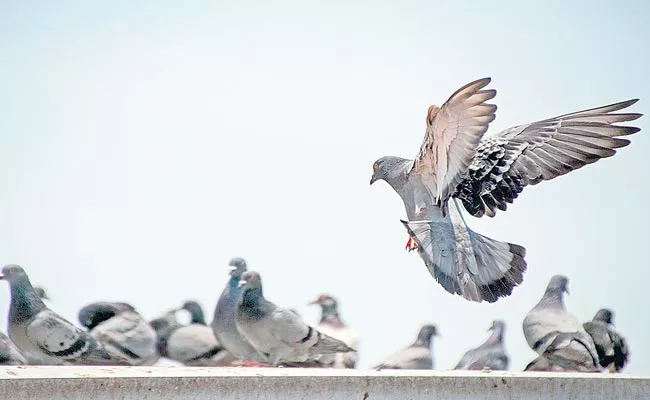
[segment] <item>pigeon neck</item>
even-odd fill
[[[237,290],[241,276],[239,275],[240,276],[234,275],[236,276],[231,276],[231,277],[228,284],[230,291],[233,292]]]
[[[548,306],[552,306],[556,307],[565,308],[564,303],[563,295],[563,291],[558,289],[548,289],[541,300],[540,303]]]
[[[197,324],[206,325],[205,319],[203,311],[197,308],[194,308],[190,311],[191,319],[190,323]]]
[[[241,304],[241,308],[243,312],[250,317],[259,318],[263,317],[260,306],[262,301],[264,300],[261,286],[256,288],[249,288],[245,290],[242,296]]]
[[[11,301],[9,317],[12,322],[22,322],[28,320],[41,310],[45,308],[45,304],[34,290],[27,276],[17,277],[11,285]]]
[[[335,324],[343,325],[338,312],[337,307],[333,306],[322,306],[321,323],[326,322],[330,323]]]
[[[488,344],[492,345],[497,344],[502,342],[502,331],[501,327],[495,326],[497,327],[494,327],[490,336],[487,341]]]

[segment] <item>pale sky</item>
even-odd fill
[[[374,160],[386,154],[414,157],[423,138],[427,106],[443,103],[454,90],[477,78],[492,76],[499,109],[488,134],[515,125],[632,98],[642,98],[630,111],[648,114],[650,57],[649,2],[550,1],[536,6],[519,2],[445,1],[346,1],[311,2],[295,1],[167,2],[0,1],[0,231],[0,264],[17,263],[25,267],[33,282],[48,287],[52,308],[72,320],[81,306],[96,300],[129,301],[149,319],[189,298],[202,302],[209,316],[227,279],[227,260],[239,255],[262,274],[267,299],[298,310],[310,323],[317,323],[318,310],[305,304],[324,291],[338,297],[343,319],[361,332],[360,365],[367,368],[413,340],[421,324],[436,323],[442,336],[434,345],[437,368],[452,369],[465,350],[481,343],[492,318],[507,320],[506,343],[513,370],[521,370],[535,355],[524,340],[520,322],[541,296],[549,278],[559,272],[571,278],[567,307],[584,321],[605,305],[615,310],[617,328],[627,337],[632,356],[627,373],[650,374],[650,317],[647,309],[650,178],[648,116],[633,123],[643,129],[614,157],[526,190],[511,207],[493,219],[467,218],[472,229],[493,238],[526,246],[528,267],[523,283],[510,297],[493,304],[473,303],[447,293],[428,273],[418,254],[404,251],[407,235],[398,219],[406,217],[399,197],[384,182],[368,186]],[[10,291],[0,281],[0,329],[4,330]]]

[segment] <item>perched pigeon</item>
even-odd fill
[[[95,302],[84,307],[79,311],[78,318],[81,324],[88,329],[92,337],[104,343],[107,349],[113,353],[118,354],[125,359],[132,365],[153,365],[158,359],[156,348],[157,334],[130,304],[115,302]]]
[[[485,103],[496,96],[496,90],[484,88],[492,79],[485,78],[467,84],[453,94],[442,107],[431,106],[427,112],[425,137],[415,161],[391,156],[379,158],[373,165],[373,173],[370,183],[383,179],[398,193],[405,205],[408,221],[402,221],[409,235],[407,250],[417,249],[433,277],[448,291],[472,301],[495,301],[511,294],[513,288],[521,283],[526,269],[525,249],[521,246],[495,240],[472,231],[465,223],[458,202],[473,216],[494,216],[497,209],[505,210],[525,187],[562,175],[615,153],[615,148],[626,146],[630,141],[618,137],[638,132],[639,128],[613,124],[638,119],[641,113],[615,113],[634,104],[636,99],[565,115],[511,128],[488,138],[481,139],[495,117],[496,105]]]
[[[538,303],[526,316],[523,322],[524,335],[530,347],[539,354],[565,369],[569,370],[592,371],[597,370],[598,356],[593,341],[584,329],[582,323],[572,314],[565,309],[563,294],[568,291],[568,278],[561,275],[555,275],[551,279],[542,298]]]
[[[585,340],[585,336],[580,332],[562,332],[560,333],[555,333],[552,340],[545,348],[544,352],[536,359],[527,365],[524,371],[576,372],[600,372],[591,353],[589,348],[594,345]]]
[[[505,327],[505,322],[499,320],[494,321],[489,329],[491,333],[490,337],[482,344],[478,347],[470,350],[466,352],[454,369],[467,370],[482,370],[487,368],[491,370],[508,370],[509,359],[504,348],[503,338]]]
[[[344,324],[340,317],[338,309],[338,302],[331,296],[324,294],[308,304],[316,304],[321,306],[321,315],[320,322],[317,328],[318,331],[342,341],[351,348],[358,348],[359,342],[358,337],[358,333],[353,329]],[[345,353],[339,353],[332,355],[324,355],[318,360],[322,366],[336,368],[355,368],[357,360],[357,352],[347,352]]]
[[[431,349],[432,337],[438,335],[435,325],[424,325],[420,330],[414,343],[407,347],[391,355],[382,363],[375,367],[375,369],[434,369],[433,353]]]
[[[2,268],[0,279],[8,280],[11,290],[11,300],[8,326],[9,336],[18,348],[24,353],[39,359],[45,364],[59,364],[64,363],[84,365],[128,365],[122,358],[114,354],[109,354],[103,344],[90,335],[47,308],[34,290],[25,271],[18,265],[8,265]]]
[[[584,328],[594,341],[598,355],[600,365],[604,368],[609,368],[613,372],[618,372],[626,365],[628,358],[628,350],[625,339],[617,332],[613,329],[613,311],[606,309],[602,309],[597,312],[592,321],[583,324]]]
[[[199,323],[191,323],[187,325],[183,325],[177,321],[175,314],[180,308],[169,312],[163,316],[150,322],[158,337],[157,346],[158,353],[163,357],[180,362],[187,366],[228,366],[232,360],[232,356],[220,346],[210,327]]]
[[[263,297],[261,277],[257,272],[249,271],[242,275],[240,285],[244,288],[238,303],[236,314],[236,325],[238,329],[244,336],[258,351],[268,358],[268,363],[274,366],[284,363],[300,363],[318,360],[321,355],[343,352],[356,351],[340,341],[324,334],[306,324],[293,312],[277,306]]]
[[[262,363],[268,362],[267,357],[259,353],[239,331],[236,326],[235,317],[238,301],[243,288],[239,286],[239,282],[243,273],[248,269],[245,260],[241,258],[234,258],[229,262],[230,270],[230,278],[217,302],[211,327],[220,344],[233,355],[241,360]]]
[[[24,365],[29,364],[27,360],[21,353],[13,343],[9,337],[4,334],[0,332],[0,365]]]

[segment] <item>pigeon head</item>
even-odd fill
[[[613,325],[613,313],[611,310],[607,309],[600,309],[595,315],[593,319],[593,321],[601,321]]]
[[[424,325],[420,330],[416,339],[415,344],[418,345],[429,347],[431,343],[432,336],[438,336],[437,330],[435,325]]]
[[[338,316],[338,304],[335,298],[329,295],[325,294],[321,294],[317,299],[307,304],[310,305],[320,305],[322,312],[322,320],[326,319],[333,316]]]
[[[8,281],[11,285],[22,280],[27,279],[27,275],[23,268],[18,265],[12,264],[2,267],[2,274],[0,275],[0,279]]]
[[[235,277],[241,277],[242,274],[247,271],[247,266],[246,261],[242,258],[237,257],[232,259],[231,259],[229,263],[230,269],[230,276]]]
[[[565,293],[569,294],[568,285],[569,281],[567,277],[562,275],[556,275],[552,277],[547,286],[546,293],[550,293],[559,294]]]
[[[404,172],[402,167],[410,161],[403,158],[391,156],[385,156],[375,161],[373,165],[373,174],[370,180],[371,185],[378,180],[384,180],[391,184],[397,179],[402,172]]]
[[[195,301],[186,301],[179,310],[184,310],[190,313],[191,319],[190,323],[193,323],[205,325],[205,319],[203,311],[201,306]]]
[[[261,289],[262,285],[261,278],[260,274],[254,271],[248,271],[242,274],[241,278],[239,282],[239,287],[243,287],[246,289]]]
[[[89,330],[91,330],[101,323],[110,319],[124,311],[134,311],[134,308],[130,305],[126,303],[114,302],[95,302],[83,307],[78,314],[78,319],[81,325],[85,327]]]

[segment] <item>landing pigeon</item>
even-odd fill
[[[358,348],[359,342],[357,331],[351,328],[344,323],[339,315],[338,304],[337,300],[329,295],[323,294],[309,304],[321,305],[321,315],[320,322],[317,328],[318,331],[334,338],[342,341],[351,348]],[[357,360],[357,352],[347,352],[345,353],[338,353],[334,355],[324,355],[318,360],[324,367],[339,368],[355,368]]]
[[[552,362],[568,370],[597,371],[598,356],[593,341],[584,329],[582,323],[572,314],[567,311],[564,302],[564,293],[568,291],[568,278],[561,275],[555,275],[551,279],[542,298],[538,303],[526,316],[523,322],[524,335],[530,347],[540,355],[547,358]]]
[[[24,365],[29,364],[27,360],[13,343],[9,337],[4,334],[0,332],[0,365],[6,366],[7,365]]]
[[[163,316],[149,322],[158,335],[157,350],[161,356],[182,363],[187,366],[228,366],[232,360],[232,355],[223,349],[213,334],[212,329],[204,324],[194,323],[183,325],[177,320],[175,315],[178,309],[169,312]]]
[[[41,360],[45,364],[58,364],[62,363],[84,365],[128,365],[122,358],[114,354],[109,354],[102,343],[49,309],[45,305],[35,292],[24,269],[17,265],[8,265],[2,268],[2,274],[0,278],[8,281],[11,289],[11,300],[8,325],[9,336],[18,348],[23,352]]]
[[[583,324],[584,328],[594,341],[598,355],[600,365],[604,368],[609,368],[611,372],[619,372],[627,363],[629,351],[625,339],[613,328],[613,312],[608,309],[602,309],[597,312],[592,321]]]
[[[509,359],[504,348],[503,337],[505,329],[505,322],[500,320],[495,320],[492,324],[489,330],[491,333],[490,337],[482,344],[478,347],[467,351],[461,359],[455,368],[461,370],[481,370],[485,369],[496,370],[508,370]]]
[[[241,360],[260,363],[267,363],[267,357],[258,352],[239,331],[236,326],[235,317],[238,301],[243,289],[238,285],[242,275],[247,269],[247,265],[244,259],[240,258],[234,258],[229,262],[230,270],[230,278],[217,302],[211,327],[220,344],[228,351]]]
[[[614,125],[620,122],[636,120],[641,113],[615,113],[634,104],[636,99],[547,119],[529,124],[513,127],[491,137],[482,138],[495,117],[496,105],[486,103],[497,95],[495,89],[483,89],[491,82],[489,77],[467,84],[455,92],[442,107],[430,106],[426,118],[426,135],[415,160],[389,156],[378,159],[373,165],[373,173],[370,183],[383,179],[398,193],[405,205],[408,221],[402,221],[409,236],[406,249],[416,249],[433,277],[449,292],[473,301],[496,302],[498,298],[510,295],[514,287],[522,282],[526,267],[524,247],[492,239],[472,231],[463,219],[459,203],[473,216],[494,216],[497,209],[506,210],[507,203],[512,203],[525,186],[552,179],[615,153],[615,149],[629,144],[629,140],[618,138],[640,131],[637,127]]]
[[[115,302],[96,302],[83,307],[78,314],[78,318],[82,326],[86,327],[94,338],[102,342],[111,353],[118,354],[125,359],[132,365],[153,365],[158,359],[156,348],[157,334],[130,304]]]
[[[434,367],[433,353],[431,347],[432,341],[432,337],[438,335],[435,325],[424,325],[420,330],[414,343],[407,347],[391,355],[382,363],[375,367],[375,369],[412,369],[416,370],[433,369]]]
[[[277,306],[264,298],[263,294],[261,277],[257,272],[248,271],[242,275],[240,283],[244,290],[239,299],[236,314],[236,326],[246,339],[262,354],[267,357],[269,365],[277,366],[281,363],[300,363],[315,360],[323,354],[332,354],[343,352],[356,351],[340,341],[324,334],[306,324],[293,312]]]

